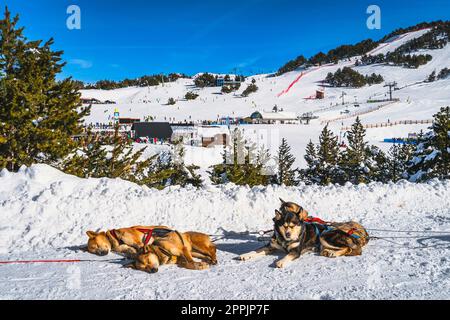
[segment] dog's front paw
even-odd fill
[[[278,261],[275,264],[277,268],[283,268],[287,266],[288,262],[286,260],[282,259]]]
[[[209,269],[210,265],[208,263],[204,262],[196,262],[196,269],[198,270],[202,270]]]
[[[239,256],[239,260],[243,261],[247,261],[253,258],[253,257],[255,253],[256,252],[249,252],[251,253],[244,254]]]
[[[326,257],[330,258],[334,258],[336,257],[336,253],[332,250],[325,249],[321,251],[320,255]]]

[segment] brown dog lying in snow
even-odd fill
[[[115,229],[100,232],[88,231],[86,233],[89,238],[88,240],[87,251],[90,253],[103,256],[109,254],[111,251],[122,254],[128,257],[134,257],[142,247],[150,243],[156,238],[165,234],[171,231],[168,227],[162,226],[134,226],[134,227]]]
[[[209,236],[201,233],[191,232],[181,233],[177,231],[172,231],[165,236],[157,239],[151,244],[145,246],[137,255],[134,262],[128,265],[128,267],[139,270],[154,273],[158,271],[159,266],[167,264],[176,264],[180,267],[195,270],[201,270],[209,268],[209,265],[213,265],[217,264],[216,253],[216,246],[212,242]],[[192,259],[197,258],[202,260],[202,262],[197,262]]]
[[[112,251],[136,260],[129,267],[145,271],[156,272],[160,264],[177,263],[182,267],[193,269],[206,269],[208,265],[217,263],[216,252],[216,247],[212,242],[208,235],[196,232],[179,233],[164,226],[135,226],[133,227],[109,230],[101,232],[87,231],[88,239],[87,251],[91,253],[103,256],[108,254]],[[208,263],[208,264],[196,262],[192,258],[198,258]]]

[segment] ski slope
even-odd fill
[[[404,181],[397,184],[379,184],[318,187],[314,186],[250,188],[231,186],[209,186],[198,190],[191,188],[172,188],[161,191],[153,190],[117,179],[82,179],[66,175],[45,165],[35,165],[13,174],[3,170],[0,174],[0,260],[59,259],[94,259],[99,261],[70,264],[38,264],[0,265],[0,299],[285,299],[450,299],[450,273],[449,264],[450,234],[406,233],[400,235],[418,237],[409,239],[392,239],[395,243],[379,240],[370,241],[362,256],[331,259],[308,253],[285,269],[274,269],[274,263],[281,255],[269,256],[254,261],[242,262],[235,260],[238,255],[255,249],[263,245],[252,235],[243,235],[239,232],[271,229],[274,209],[279,206],[279,197],[298,202],[312,214],[327,220],[344,221],[352,219],[360,222],[368,228],[377,229],[450,231],[450,182],[431,181],[425,184],[412,184]],[[193,271],[171,266],[161,267],[158,274],[149,274],[121,267],[126,261],[105,261],[122,258],[114,254],[104,257],[97,257],[79,250],[88,241],[84,231],[129,226],[138,224],[165,224],[181,231],[194,230],[215,234],[227,234],[228,238],[217,242],[219,264],[206,271]],[[373,236],[398,236],[398,234],[370,231]]]
[[[386,54],[394,51],[407,42],[413,40],[422,36],[431,30],[430,28],[426,28],[417,31],[409,32],[395,36],[389,39],[384,43],[381,44],[376,48],[368,53],[368,55]]]
[[[255,125],[240,126],[247,132],[269,131],[280,138],[286,138],[292,147],[299,167],[305,165],[303,157],[306,144],[311,140],[316,142],[322,128],[327,122],[336,135],[343,136],[341,128],[351,126],[358,113],[364,125],[409,120],[431,120],[433,115],[442,107],[450,104],[450,79],[427,83],[423,81],[434,71],[438,72],[445,67],[450,67],[450,44],[443,49],[419,51],[433,56],[432,61],[416,69],[411,69],[386,65],[376,65],[353,67],[357,57],[331,64],[303,69],[277,76],[263,74],[249,77],[236,93],[222,95],[219,88],[195,88],[193,79],[180,79],[175,82],[148,88],[126,88],[108,91],[102,90],[82,90],[82,97],[117,101],[118,105],[93,105],[90,117],[85,118],[87,123],[109,122],[115,109],[119,109],[121,117],[133,117],[142,118],[151,115],[158,121],[188,121],[215,120],[222,117],[246,117],[257,111],[271,111],[275,105],[300,116],[304,113],[313,112],[320,119],[312,121],[310,125],[273,125],[269,126]],[[325,88],[325,99],[321,100],[304,99],[315,94],[327,74],[349,65],[362,74],[380,73],[387,82],[397,81],[399,90],[394,92],[394,98],[400,98],[400,102],[375,110],[384,103],[366,104],[367,99],[381,100],[388,98],[388,90],[382,84],[355,89],[337,88]],[[409,133],[416,133],[422,130],[426,131],[429,125],[418,125],[414,124],[366,130],[369,142],[385,149],[391,147],[381,142],[386,138],[399,137],[407,137]],[[205,171],[209,165],[221,160],[217,151],[196,148],[187,152],[194,156],[192,162],[198,165]],[[376,48],[371,54],[392,51],[409,41],[426,33],[429,28],[399,36]],[[259,90],[245,99],[239,95],[254,78]],[[189,91],[194,91],[200,95],[198,99],[193,101],[184,101],[184,95]],[[170,97],[178,99],[177,105],[172,106],[165,105]],[[345,105],[342,105],[342,96],[344,92]],[[344,115],[347,119],[337,120]],[[359,104],[359,108],[354,107],[355,102]],[[347,109],[350,114],[343,114]]]

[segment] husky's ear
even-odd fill
[[[279,210],[275,210],[275,219],[273,219],[277,221],[281,220],[282,216],[282,214]]]
[[[99,234],[93,231],[87,231],[86,233],[89,238],[92,239],[94,238]]]
[[[282,200],[284,199],[279,198],[280,202],[281,200],[282,205],[286,204],[286,201]]]
[[[304,221],[305,220],[307,219],[309,215],[307,211],[302,207],[299,207],[299,212],[296,214],[299,216],[300,220]]]

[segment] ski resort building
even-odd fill
[[[205,147],[222,146],[226,144],[228,140],[229,135],[227,134],[228,130],[225,128],[217,126],[202,126],[198,128],[198,136],[200,139],[200,146]]]
[[[173,141],[177,141],[182,140],[183,144],[188,145],[195,146],[199,144],[198,129],[194,124],[171,124],[171,129],[172,127],[173,132],[171,140]]]
[[[131,129],[133,138],[137,140],[156,144],[159,143],[170,142],[172,137],[173,131],[169,123],[167,122],[137,122],[139,123],[134,123]]]
[[[221,87],[225,85],[233,86],[240,85],[241,85],[241,82],[233,80],[226,80],[225,77],[218,77],[216,80],[216,85],[217,87]]]
[[[273,112],[258,111],[254,112],[250,117],[254,124],[299,124],[300,122],[299,118],[294,112],[276,111],[275,108]]]
[[[142,121],[138,118],[119,118],[118,121],[119,126],[125,130],[130,131],[133,125],[133,124]]]

